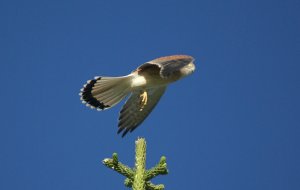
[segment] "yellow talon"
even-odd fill
[[[147,104],[148,96],[147,91],[145,91],[139,96],[142,98],[140,103],[141,105],[141,107],[139,111],[142,111]]]

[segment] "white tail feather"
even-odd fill
[[[83,90],[82,88],[80,94],[81,98],[89,107],[96,108],[99,110],[107,109],[114,106],[127,96],[130,92],[131,84],[131,77],[129,74],[128,76],[120,77],[95,77],[95,79],[93,80],[89,80],[86,85],[85,83]]]

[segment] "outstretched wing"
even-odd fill
[[[141,70],[149,68],[155,66],[160,68],[160,76],[163,78],[167,78],[175,72],[179,70],[183,67],[194,61],[193,57],[185,55],[177,55],[175,56],[171,56],[163,57],[156,59],[155,59],[144,64],[139,67],[138,70]]]
[[[166,85],[162,87],[154,88],[149,90],[136,92],[133,92],[120,111],[119,122],[118,126],[119,126],[118,134],[123,131],[122,137],[124,137],[129,131],[131,132],[139,126],[146,118],[151,112],[158,102],[164,93],[166,89]]]

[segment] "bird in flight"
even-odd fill
[[[131,132],[141,124],[151,112],[158,102],[169,84],[193,73],[195,69],[194,58],[186,55],[174,55],[158,58],[147,62],[141,65],[135,70],[128,75],[124,76],[116,77],[96,76],[93,80],[88,80],[87,82],[81,90],[79,94],[83,103],[87,106],[93,109],[102,110],[108,109],[114,106],[130,94],[128,99],[122,108],[119,115],[118,134],[123,131],[122,136],[123,137],[129,132]]]

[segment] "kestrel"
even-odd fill
[[[195,69],[194,58],[186,55],[174,55],[158,58],[147,62],[141,65],[135,70],[128,75],[119,77],[106,77],[98,76],[93,79],[88,81],[81,90],[80,94],[82,102],[93,109],[104,110],[114,106],[127,96],[130,95],[128,99],[120,111],[118,127],[118,134],[123,131],[122,138],[129,132],[131,132],[141,124],[151,112],[158,102],[169,84],[193,73]]]

